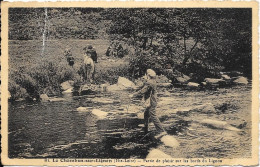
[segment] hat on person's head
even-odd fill
[[[156,72],[154,70],[150,69],[147,70],[147,75],[153,78],[156,77]]]
[[[91,56],[91,52],[90,51],[86,51],[85,54]]]
[[[65,48],[66,51],[70,50],[70,48],[66,47],[68,48]]]
[[[92,45],[88,45],[87,48],[88,49],[93,49]]]

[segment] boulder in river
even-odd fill
[[[172,136],[168,135],[166,135],[161,138],[161,142],[166,146],[170,147],[175,148],[179,146],[179,142]]]
[[[154,149],[150,150],[146,158],[146,159],[161,158],[173,158],[169,155],[168,155],[160,150],[158,149]]]
[[[181,76],[177,77],[176,78],[176,79],[178,82],[183,84],[188,82],[190,79],[190,77],[186,75],[182,74]]]
[[[187,85],[187,87],[191,89],[195,89],[199,88],[200,84],[193,82],[189,82]]]
[[[233,77],[237,77],[243,75],[243,73],[238,71],[231,71],[229,72],[221,72],[221,74],[227,75],[231,77],[232,78]]]
[[[241,77],[237,78],[237,79],[233,81],[233,83],[241,85],[247,85],[248,83],[248,82],[247,78],[243,77]]]
[[[79,112],[90,112],[90,109],[93,107],[78,107],[76,110]]]
[[[80,95],[84,95],[93,94],[97,93],[99,90],[98,85],[90,84],[84,84],[86,85],[82,85],[79,90]]]
[[[205,78],[205,82],[208,84],[219,84],[220,82],[224,82],[224,80],[223,79],[209,78]]]
[[[63,89],[64,91],[69,89],[73,87],[74,81],[70,80],[68,81],[66,81],[62,83],[61,84],[62,91]]]
[[[216,113],[216,111],[212,103],[208,103],[204,104],[196,106],[190,110],[197,112],[206,113]]]
[[[157,76],[156,80],[160,83],[168,83],[169,81],[169,79],[164,75],[161,75]]]
[[[124,87],[120,86],[119,86],[116,84],[112,85],[110,85],[107,87],[107,91],[111,92],[115,91],[119,91],[124,89]]]
[[[57,102],[66,101],[66,99],[65,98],[53,97],[54,98],[49,98],[49,101],[52,102]]]
[[[157,86],[159,87],[163,87],[167,88],[171,86],[172,85],[169,81],[168,83],[158,83]]]
[[[207,126],[211,128],[220,129],[224,129],[232,131],[241,131],[241,130],[237,128],[232,126],[226,122],[224,121],[215,120],[209,119],[205,119],[201,121],[200,122],[200,123]]]
[[[48,98],[47,94],[41,94],[40,97],[41,101],[44,101],[45,102],[49,100],[49,96]]]
[[[127,89],[132,89],[130,88],[134,89],[136,87],[134,83],[131,81],[123,77],[119,77],[118,80],[117,84],[118,86],[122,86],[126,88]]]
[[[62,92],[62,94],[68,94],[73,92],[73,88],[70,88]]]
[[[107,92],[107,87],[108,89],[109,84],[101,84],[100,86],[101,92]]]
[[[105,119],[108,114],[107,112],[102,111],[98,109],[93,109],[92,112],[92,114],[98,117],[98,119]]]
[[[223,79],[211,78],[205,78],[206,86],[204,86],[210,89],[215,89],[219,87],[223,87],[227,85],[227,81]]]
[[[231,78],[227,75],[223,74],[222,76],[221,74],[221,78],[225,80],[230,80]]]

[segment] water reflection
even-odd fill
[[[139,145],[132,142],[141,137],[136,136],[141,129],[138,125],[142,123],[143,121],[124,111],[125,107],[120,104],[115,105],[97,104],[91,102],[91,98],[87,96],[77,97],[66,96],[67,101],[63,102],[32,103],[18,102],[9,104],[9,154],[10,158],[25,157],[59,157],[94,158],[102,157],[113,158],[120,157],[129,158],[130,154],[125,151],[132,147],[130,146],[126,146],[120,147],[126,142],[131,143],[135,146]],[[98,108],[106,112],[119,110],[119,113],[113,113],[108,117],[110,119],[100,120],[89,112],[77,112],[76,108],[81,106],[90,107],[90,112],[92,108]],[[127,104],[128,100],[123,100],[122,95],[119,96],[114,94],[113,99],[118,101],[121,99],[123,104]],[[112,97],[108,94],[105,94],[104,97]]]

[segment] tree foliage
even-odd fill
[[[201,80],[206,77],[218,76],[220,71],[230,71],[235,70],[243,72],[249,77],[251,77],[252,35],[252,12],[250,8],[103,8],[48,8],[47,32],[46,35],[47,39],[86,39],[105,38],[108,34],[111,40],[120,40],[132,47],[136,50],[132,55],[131,72],[135,78],[143,74],[147,67],[156,69],[158,73],[164,73],[165,69],[177,70],[187,75],[193,73],[197,74],[194,80]],[[28,9],[16,8],[9,9],[9,39],[42,39],[43,30],[46,19],[43,8],[32,8]]]
[[[149,67],[154,67],[160,74],[166,68],[170,68],[179,70],[186,74],[197,73],[201,76],[196,78],[200,80],[204,77],[213,76],[217,76],[221,70],[236,70],[244,72],[247,76],[251,75],[251,9],[210,9],[206,8],[192,9],[147,8],[145,9],[131,8],[129,9],[108,9],[106,13],[113,22],[108,32],[111,36],[120,35],[130,41],[129,43],[135,46],[137,52],[135,61],[133,61],[132,66],[133,73],[139,76]]]

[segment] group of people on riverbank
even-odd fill
[[[147,69],[145,76],[143,77],[145,80],[143,87],[138,91],[134,93],[129,95],[130,98],[133,98],[139,95],[139,96],[143,96],[144,106],[145,106],[144,117],[144,133],[147,134],[149,130],[148,127],[150,119],[154,124],[156,129],[159,133],[156,137],[158,138],[163,136],[167,134],[162,126],[160,121],[157,116],[156,112],[157,100],[157,90],[156,77],[156,73],[155,71],[151,69]],[[83,71],[84,69],[83,76],[83,80],[88,83],[92,83],[94,79],[95,69],[95,63],[97,63],[97,55],[96,51],[93,47],[93,46],[89,45],[82,50],[84,50]],[[74,65],[74,58],[71,53],[70,49],[66,49],[64,53],[66,58],[69,65],[72,66]]]
[[[92,45],[89,45],[82,50],[84,51],[83,58],[83,66],[81,68],[83,69],[82,72],[84,82],[91,83],[93,82],[95,73],[95,63],[97,63],[97,53],[95,49]],[[75,62],[75,59],[72,54],[70,48],[67,48],[64,53],[64,55],[68,63],[72,68]]]

